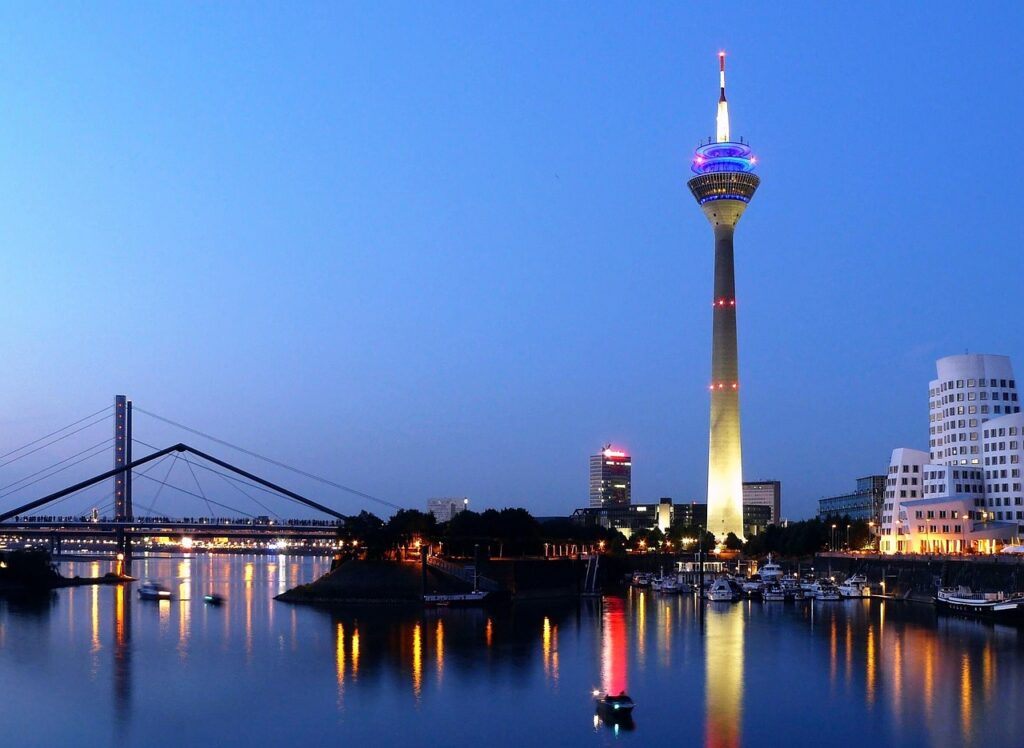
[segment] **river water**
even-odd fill
[[[274,602],[273,595],[326,572],[329,560],[302,556],[199,556],[136,560],[134,573],[163,581],[176,595],[172,602],[141,602],[132,588],[96,587],[65,589],[42,601],[0,600],[0,717],[5,746],[349,745],[445,745],[520,746],[551,745],[818,746],[863,743],[872,746],[1024,746],[1024,638],[1017,629],[942,617],[927,607],[891,601],[706,604],[703,614],[691,595],[665,597],[639,591],[580,603],[519,605],[505,610],[322,610]],[[595,717],[591,690],[628,691],[637,704],[633,726],[608,726]],[[107,571],[107,563],[61,564],[64,574],[91,575]],[[227,595],[225,605],[211,608],[202,601],[208,590]]]

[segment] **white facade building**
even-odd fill
[[[981,354],[966,354],[942,358],[937,361],[937,379],[929,383],[929,416],[930,452],[932,462],[944,464],[981,465],[981,433],[987,420],[1020,411],[1014,376],[1009,358],[1005,356]]]
[[[468,507],[469,500],[465,497],[444,497],[442,498],[429,498],[427,501],[427,509],[428,513],[433,514],[437,523],[442,523],[450,521],[454,516]]]
[[[937,360],[937,378],[929,384],[929,452],[900,448],[893,451],[888,470],[879,537],[879,550],[883,553],[952,553],[969,551],[994,552],[1000,544],[1011,542],[1024,531],[1024,493],[1021,489],[1020,465],[1024,452],[1024,417],[1021,413],[1015,381],[1009,357],[983,354],[964,354]]]
[[[1024,492],[1022,488],[1021,468],[1024,461],[1024,413],[1015,412],[988,421],[983,430],[984,510],[998,521],[1015,522],[1019,527],[1020,532],[1024,535]]]

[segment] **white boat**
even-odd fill
[[[770,553],[769,555],[766,564],[759,568],[759,574],[761,579],[766,583],[776,582],[782,579],[784,573],[781,566],[773,561]]]
[[[670,594],[678,593],[680,590],[680,586],[678,580],[674,577],[664,577],[660,583],[660,592]]]
[[[779,583],[766,584],[761,593],[763,602],[784,602],[786,599],[786,591]]]
[[[633,576],[633,585],[643,587],[649,586],[652,577],[648,574],[639,572],[635,572]]]
[[[170,600],[172,597],[171,591],[159,583],[152,581],[144,581],[138,589],[139,598],[143,600]]]
[[[1016,623],[1024,621],[1024,596],[1017,594],[1007,594],[1001,591],[993,592],[973,592],[970,588],[961,586],[957,588],[943,588],[938,591],[935,600],[937,609],[944,612],[997,621]]]
[[[837,587],[830,580],[819,580],[814,586],[812,592],[814,600],[827,601],[837,601],[843,599]]]
[[[845,598],[861,598],[870,596],[870,586],[865,575],[861,574],[855,574],[845,580],[838,588],[841,595]]]
[[[764,583],[760,575],[755,573],[744,581],[741,586],[743,591],[748,594],[754,594],[761,591]]]
[[[435,593],[423,595],[423,602],[428,605],[439,606],[443,607],[448,606],[465,606],[478,605],[483,603],[489,595],[488,591],[480,590],[464,593]]]
[[[800,584],[799,578],[794,575],[782,577],[779,583],[785,594],[787,600],[800,601],[807,599],[806,594]]]
[[[731,602],[739,600],[741,596],[741,591],[735,583],[725,577],[720,577],[713,582],[706,595],[709,600],[716,602]]]

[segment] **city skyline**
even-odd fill
[[[701,500],[706,477],[708,228],[685,192],[686,163],[698,137],[712,135],[707,95],[707,62],[721,47],[731,51],[734,130],[753,140],[772,179],[744,224],[736,282],[743,288],[744,474],[783,481],[786,517],[813,516],[818,498],[844,491],[855,477],[885,472],[892,445],[925,446],[918,415],[935,359],[968,350],[1020,358],[1014,336],[1017,305],[1001,279],[1020,277],[1019,232],[983,190],[963,190],[978,137],[1020,117],[1017,7],[962,16],[903,9],[809,9],[783,16],[749,5],[747,29],[724,28],[711,9],[659,7],[628,11],[574,6],[555,12],[536,6],[510,14],[420,10],[413,25],[397,9],[322,9],[304,14],[168,8],[146,16],[100,8],[73,16],[43,9],[2,11],[13,33],[0,72],[6,104],[0,139],[5,172],[3,298],[10,331],[0,399],[0,451],[10,449],[126,394],[139,405],[396,503],[419,509],[430,496],[470,496],[475,507],[520,505],[542,515],[567,514],[587,502],[584,457],[605,440],[623,444],[638,462],[631,493],[639,499]],[[985,298],[936,325],[944,305],[964,292],[958,267],[982,250],[993,277]],[[138,436],[160,446],[170,431],[151,423]]]

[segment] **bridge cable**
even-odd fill
[[[235,483],[240,483],[261,489],[279,498],[283,498],[294,503],[300,503],[290,497],[278,493],[266,488],[254,485],[240,479],[235,479],[226,474],[199,463],[192,463],[186,458],[181,458],[191,466],[199,467],[215,474],[219,476],[244,495],[271,515],[278,519],[282,519],[279,515]]]
[[[106,446],[109,442],[113,441],[110,437],[102,441],[87,448],[78,453],[50,465],[36,472],[23,477],[23,478],[5,486],[0,486],[0,491],[5,491],[27,480],[84,454],[101,446]]]
[[[187,466],[199,492],[202,496],[207,506],[211,519],[215,518],[212,507],[201,486],[189,460],[185,458],[182,458]]]
[[[217,470],[200,462],[190,462],[187,458],[174,454],[175,458],[183,460],[190,465],[212,473],[230,482],[233,487],[273,516],[280,519],[279,515],[250,494],[234,484],[241,484],[251,488],[265,492],[277,498],[282,498],[297,504],[302,503],[290,497],[268,488],[245,480],[241,478]],[[155,446],[134,438],[133,442],[157,451]]]
[[[152,501],[153,506],[149,508],[155,512],[154,508],[160,494],[167,483],[170,474],[177,462],[178,458],[178,454],[174,452],[173,457],[164,478],[156,492]],[[165,460],[167,456],[157,461],[157,464]],[[145,475],[148,470],[138,474]],[[132,479],[134,480],[135,474],[133,473]]]
[[[0,499],[4,498],[10,495],[42,481],[87,460],[100,455],[105,451],[105,443],[104,449],[70,463],[59,469],[38,478],[24,485],[5,493],[0,494]]]
[[[238,485],[241,481],[232,482],[227,475],[216,471],[212,471],[223,479],[230,486],[241,493],[252,501],[260,506],[271,515],[280,520],[281,516],[258,500]],[[274,494],[280,497],[293,501],[290,497]],[[197,464],[198,468],[203,466]]]
[[[114,503],[111,499],[115,493],[112,490],[100,499],[104,503],[98,505],[90,500],[90,504],[98,510],[107,508],[108,506],[113,507]],[[167,459],[170,455],[165,455],[154,462],[148,465],[137,474],[144,474],[154,469],[160,464]],[[86,512],[80,512],[79,515],[84,515]]]
[[[84,430],[100,423],[112,417],[108,415],[99,419],[66,434],[50,442],[41,445],[25,453],[4,462],[0,464],[0,468],[4,467],[59,442]],[[39,441],[37,439],[33,444]]]
[[[205,499],[211,503],[228,510],[233,511],[251,518],[255,518],[255,516],[247,512],[216,501],[211,499]],[[166,484],[168,488],[184,493],[198,499],[204,499],[204,497],[182,488],[171,484]],[[140,477],[143,477],[154,482],[160,483],[159,479],[154,478],[140,473]]]
[[[7,453],[0,455],[0,459],[3,459],[22,450],[59,433],[84,421],[92,418],[109,409],[109,405],[98,411],[67,425],[62,428],[48,434]]]
[[[139,412],[171,425],[256,458],[324,484],[400,511],[403,507],[391,502],[335,482],[301,469],[293,467],[277,460],[265,456],[172,420],[148,411],[135,405],[134,412]]]

